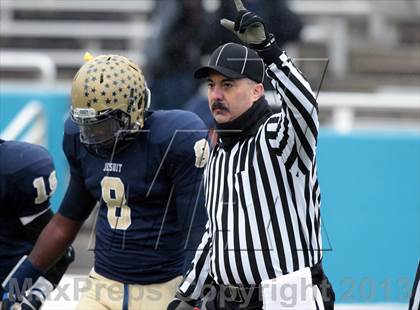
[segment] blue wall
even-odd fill
[[[322,193],[322,210],[324,230],[324,261],[327,273],[335,288],[338,302],[344,303],[355,302],[407,302],[420,253],[420,135],[415,133],[369,132],[354,132],[349,135],[341,135],[333,131],[321,130],[318,147],[319,174]],[[4,128],[10,120],[29,100],[36,99],[44,105],[48,118],[48,147],[54,158],[59,179],[59,187],[52,201],[56,209],[65,191],[67,165],[61,149],[61,142],[63,130],[63,121],[66,115],[69,103],[68,95],[63,92],[52,92],[44,93],[40,91],[35,93],[18,92],[0,92],[0,131]]]
[[[324,246],[332,250],[325,253],[326,268],[336,289],[338,300],[342,302],[373,302],[378,301],[407,302],[420,254],[420,136],[416,134],[377,133],[361,132],[348,135],[339,135],[333,132],[323,131],[320,136],[318,152],[319,172],[322,194],[322,208],[324,224]]]

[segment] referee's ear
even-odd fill
[[[264,87],[262,83],[255,83],[255,84],[252,90],[252,98],[253,102],[254,102],[261,98],[264,94]]]

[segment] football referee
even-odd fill
[[[177,295],[167,309],[181,310],[192,309],[205,294],[205,309],[303,309],[307,310],[334,309],[334,293],[321,265],[322,253],[320,203],[320,189],[317,176],[316,149],[319,125],[318,118],[318,105],[309,85],[287,55],[279,49],[260,17],[245,9],[240,0],[236,0],[238,15],[235,22],[223,19],[222,25],[233,32],[252,49],[236,43],[226,43],[214,51],[207,66],[199,68],[195,73],[195,78],[207,78],[209,106],[215,120],[219,138],[206,167],[205,178],[206,205],[209,218],[204,236],[189,270],[180,284]],[[270,77],[276,91],[282,100],[281,113],[273,114],[264,96],[263,82],[266,74]]]

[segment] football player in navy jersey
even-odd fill
[[[82,66],[73,79],[71,115],[65,124],[63,148],[69,162],[71,176],[68,188],[59,210],[50,223],[44,230],[31,254],[17,269],[12,276],[19,284],[24,277],[37,277],[47,269],[64,249],[71,244],[84,221],[99,201],[99,209],[97,217],[94,267],[91,272],[77,309],[165,309],[172,298],[184,269],[192,259],[204,231],[206,216],[202,191],[202,174],[209,155],[206,126],[195,114],[179,110],[161,111],[149,111],[150,94],[142,72],[136,64],[125,57],[114,55],[104,55],[93,58]]]
[[[6,141],[0,139],[0,253],[0,283],[7,282],[7,276],[22,257],[29,254],[42,230],[53,217],[53,213],[50,208],[50,198],[53,194],[57,186],[57,182],[52,158],[46,149],[38,145],[16,141]],[[73,261],[74,255],[73,250],[69,248],[65,255],[54,265],[44,277],[40,277],[37,282],[27,283],[27,288],[33,284],[32,289],[22,296],[22,309],[39,309],[48,295],[58,283],[68,266]],[[13,302],[5,302],[1,307],[6,309],[12,306]],[[0,297],[4,292],[2,286],[0,286]]]

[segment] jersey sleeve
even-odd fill
[[[169,169],[174,189],[175,200],[178,222],[184,233],[186,238],[186,248],[193,254],[201,240],[207,219],[204,203],[203,171],[209,157],[209,146],[207,138],[208,132],[204,124],[200,118],[194,114],[189,112],[184,112],[180,117],[179,124],[183,124],[174,133],[169,146]],[[188,265],[192,258],[185,260]]]
[[[298,160],[298,166],[304,174],[312,168],[315,157],[319,125],[318,112],[318,104],[310,86],[301,73],[284,51],[267,67],[267,71],[272,80],[272,84],[281,100],[283,104],[281,113],[276,114],[271,117],[267,124],[267,131],[271,135],[276,137],[270,141],[272,147],[277,149],[281,155],[287,166]]]
[[[183,279],[178,288],[178,293],[184,298],[188,299],[197,300],[201,297],[203,293],[203,289],[206,284],[210,284],[213,280],[210,275],[210,255],[212,247],[212,237],[209,226],[209,224],[207,221],[205,232],[202,237],[201,242],[198,247],[194,257]]]
[[[23,225],[27,225],[47,211],[50,207],[50,198],[55,192],[57,185],[57,181],[52,157],[44,147],[34,145],[27,147],[18,154],[14,154],[14,156],[20,156],[19,160],[22,168],[16,172],[14,176],[13,189],[9,189],[17,196],[15,200],[19,201],[16,205],[16,213],[20,221]]]
[[[65,195],[58,211],[63,216],[72,220],[82,222],[89,216],[95,205],[95,200],[88,191],[85,186],[82,168],[78,156],[80,153],[81,144],[79,139],[77,127],[71,120],[67,119],[65,126],[65,129],[63,141],[63,150],[66,156],[70,169],[70,180]]]

